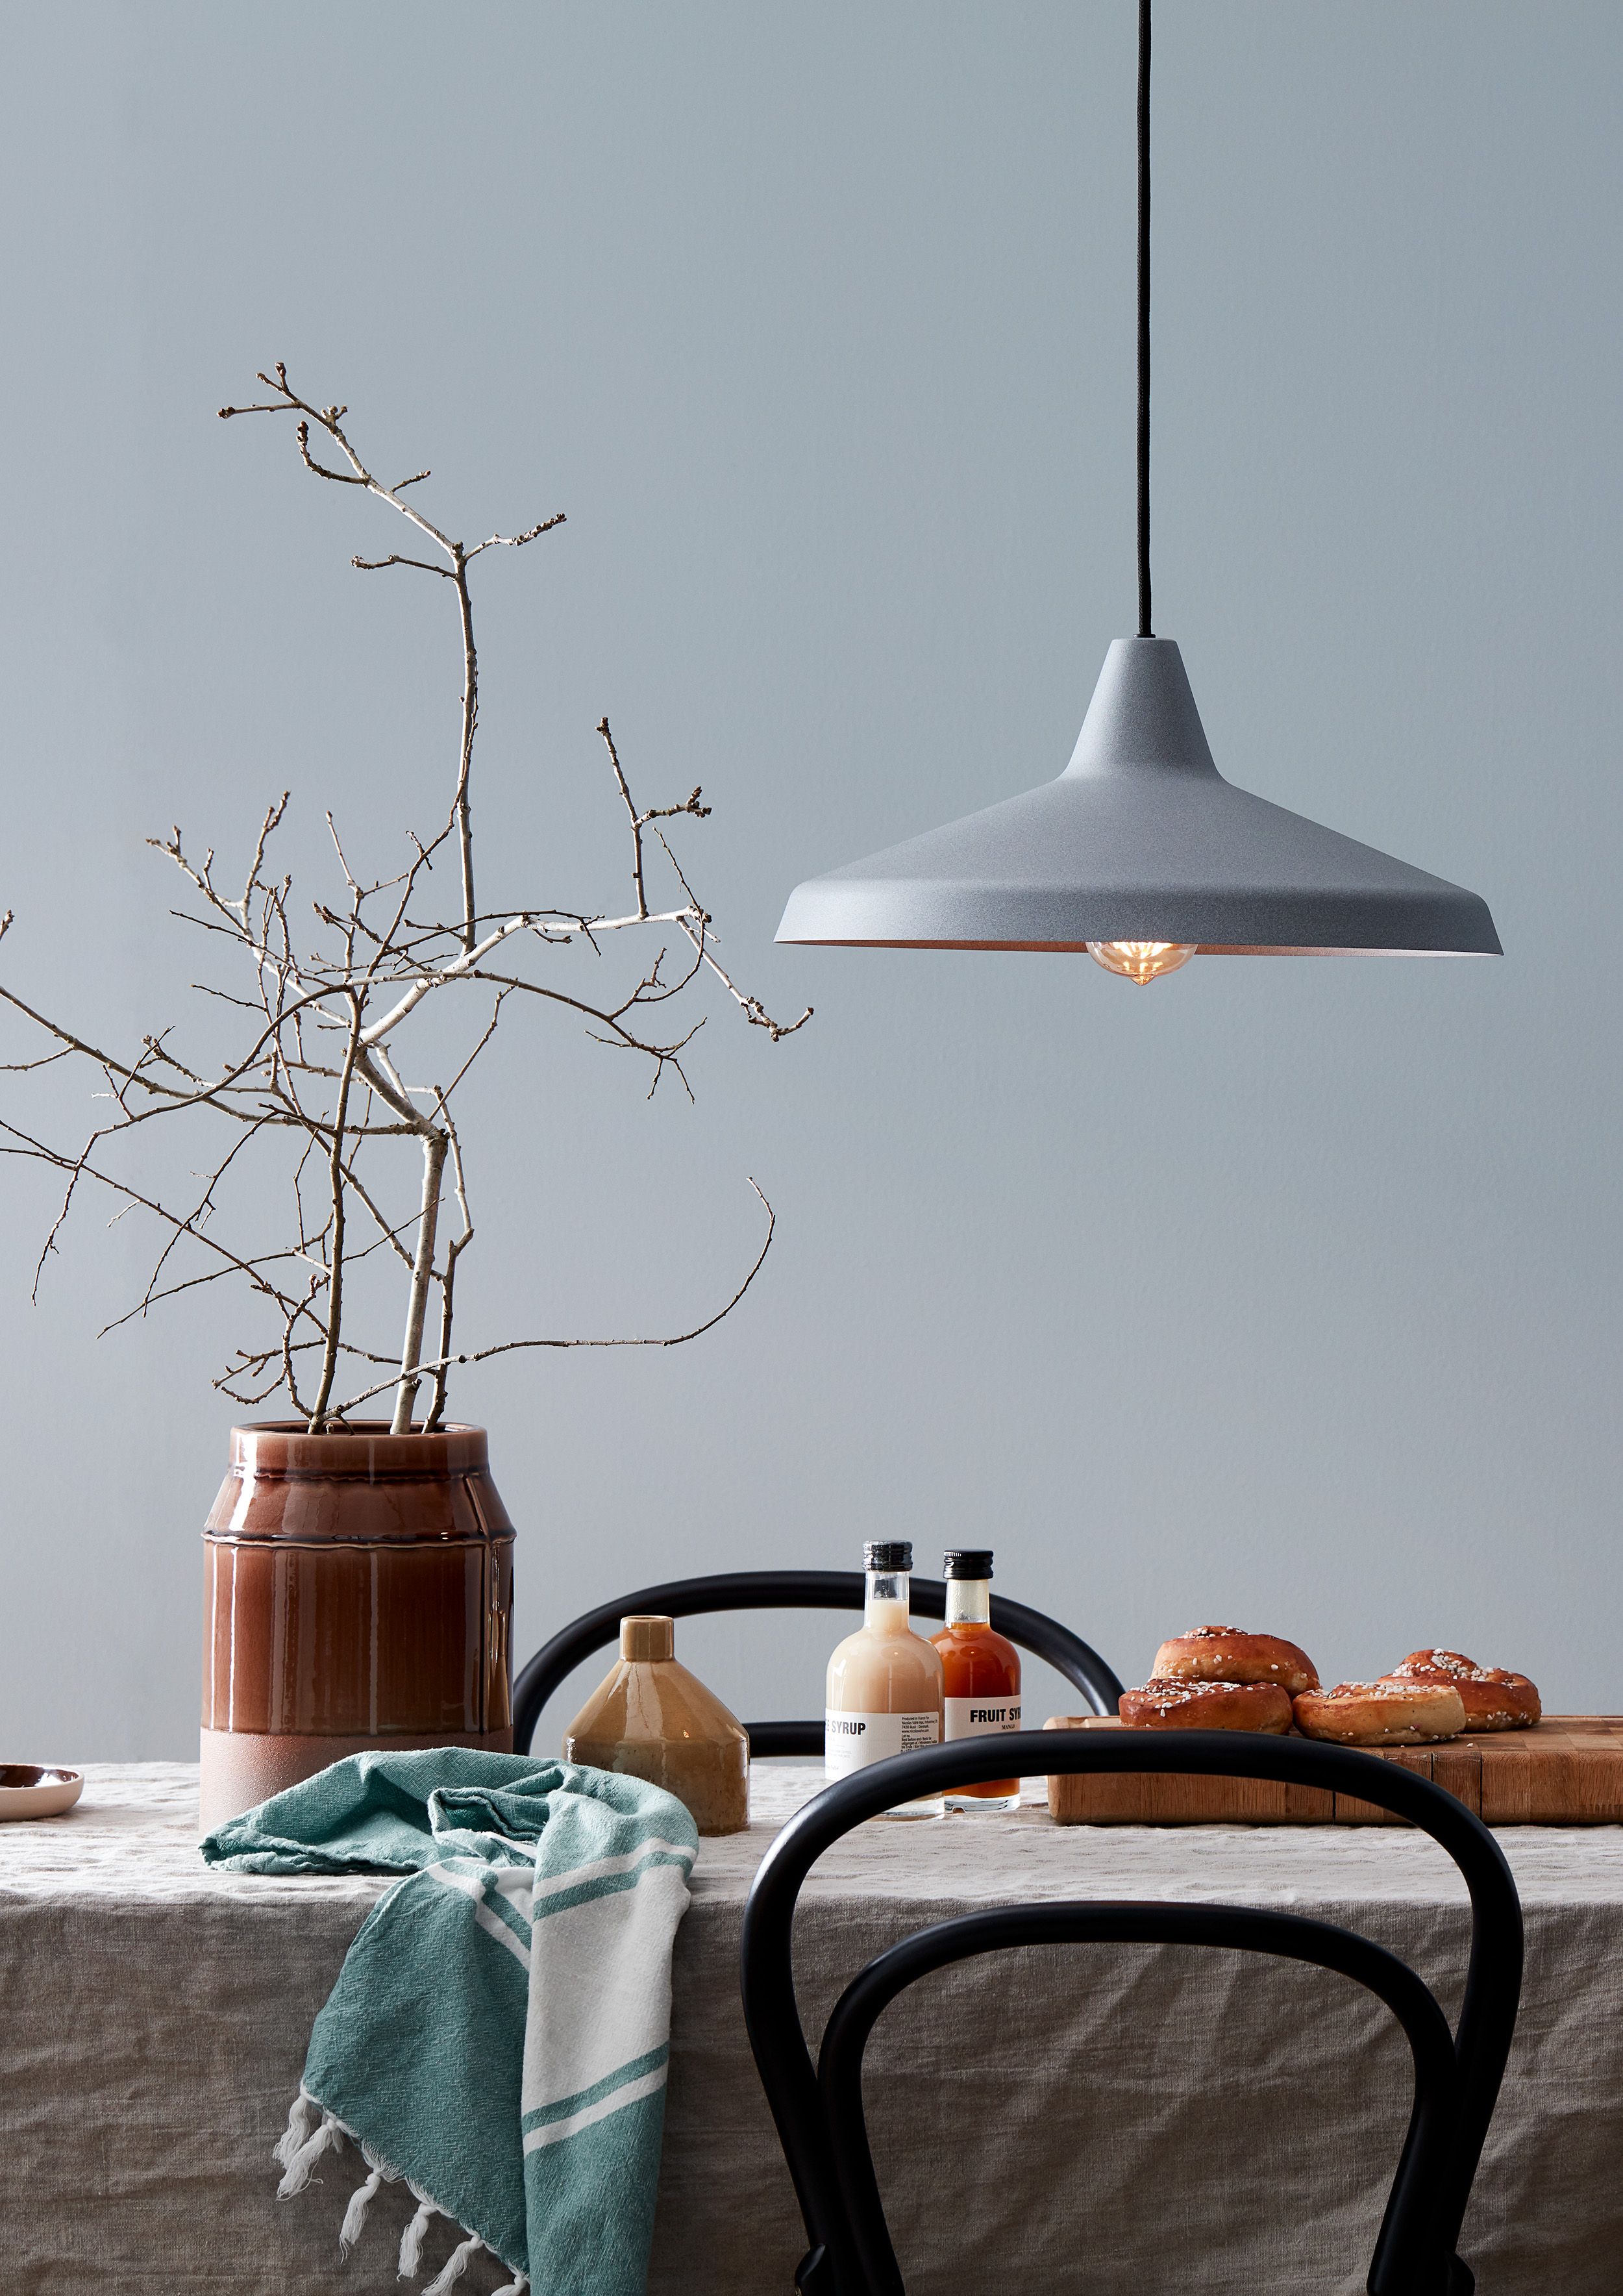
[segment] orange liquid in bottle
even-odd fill
[[[932,1641],[942,1662],[947,1740],[989,1734],[1021,1726],[1021,1660],[1015,1646],[989,1625],[990,1555],[987,1556],[988,1578],[963,1579],[952,1576],[953,1558],[948,1558],[947,1625]],[[1008,1808],[1019,1806],[1020,1779],[1016,1777],[953,1788],[947,1797],[949,1807]]]

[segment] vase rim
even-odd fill
[[[431,1432],[392,1433],[386,1420],[356,1422],[343,1431],[311,1435],[303,1421],[289,1419],[236,1424],[230,1431],[230,1471],[261,1477],[312,1477],[375,1481],[413,1477],[461,1475],[486,1469],[488,1464],[488,1431],[482,1426],[452,1422]]]

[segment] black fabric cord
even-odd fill
[[[1152,636],[1150,557],[1150,397],[1151,377],[1150,310],[1150,238],[1151,197],[1150,150],[1151,0],[1140,0],[1137,110],[1138,201],[1137,271],[1137,567],[1140,636]]]

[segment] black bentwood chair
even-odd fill
[[[585,1614],[553,1637],[523,1669],[514,1690],[514,1747],[529,1752],[541,1712],[556,1689],[586,1659],[618,1640],[620,1617],[638,1613],[682,1617],[742,1610],[769,1609],[864,1610],[866,1577],[859,1571],[782,1571],[725,1572],[645,1587]],[[1057,1669],[1100,1715],[1116,1712],[1122,1683],[1098,1653],[1071,1631],[1041,1611],[993,1595],[990,1622],[996,1630]],[[747,1726],[752,1756],[822,1756],[824,1722],[818,1720],[753,1723]],[[911,1611],[921,1617],[946,1618],[946,1582],[914,1577],[911,1587]]]
[[[861,2100],[864,2049],[880,2013],[916,1978],[962,1959],[1010,1947],[1066,1942],[1160,1943],[1227,1948],[1311,1963],[1349,1977],[1382,1999],[1402,2024],[1414,2058],[1414,2106],[1366,2284],[1372,2296],[1470,2296],[1475,2279],[1455,2249],[1512,2038],[1521,1983],[1523,1926],[1514,1882],[1495,1837],[1462,1803],[1419,1775],[1352,1750],[1293,1738],[1197,1730],[1168,1733],[1024,1733],[947,1745],[893,1758],[827,1787],[778,1834],[758,1871],[743,1918],[742,1980],[746,2026],[811,2242],[795,2277],[801,2296],[906,2296],[874,2176]],[[1143,1902],[1054,1902],[990,1909],[927,1927],[876,1957],[847,1987],[830,2016],[815,2072],[799,2019],[791,1960],[797,1894],[816,1858],[852,1827],[898,1803],[1013,1772],[1176,1772],[1259,1778],[1355,1794],[1424,1828],[1456,1863],[1470,1890],[1472,1930],[1463,2003],[1454,2035],[1432,1994],[1408,1966],[1365,1939],[1320,1921],[1241,1906]]]

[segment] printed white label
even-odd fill
[[[996,1696],[963,1697],[948,1696],[945,1701],[945,1736],[947,1742],[1008,1732],[1018,1732],[1021,1726],[1021,1703],[1019,1693]]]
[[[884,1759],[936,1745],[939,1741],[939,1718],[934,1711],[914,1713],[840,1712],[825,1709],[825,1776],[831,1780],[848,1775]]]

